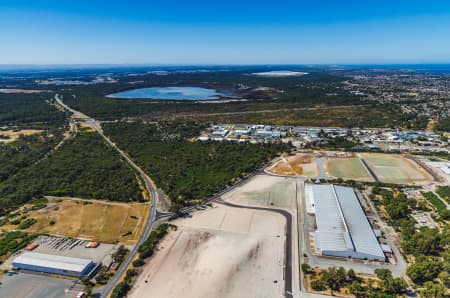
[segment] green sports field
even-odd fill
[[[370,174],[366,169],[359,158],[334,158],[327,161],[327,166],[328,174],[331,176],[348,180],[369,181],[373,181],[373,180]]]
[[[431,177],[416,163],[403,157],[402,155],[396,154],[366,153],[362,153],[361,156],[365,160],[381,182],[400,184],[410,184],[430,181]]]

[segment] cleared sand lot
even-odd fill
[[[372,177],[363,164],[359,158],[328,158],[326,164],[328,175],[338,178],[360,181],[367,181],[371,182],[373,181]]]
[[[296,193],[297,191],[296,178],[284,177],[277,177],[265,175],[257,175],[244,184],[223,195],[223,197],[226,201],[240,205],[253,206],[271,207],[295,210],[296,208]]]
[[[432,177],[419,165],[415,162],[404,157],[404,156],[397,154],[365,153],[361,153],[360,156],[364,159],[380,181],[388,183],[396,183],[400,184],[427,183],[432,181]]]
[[[20,214],[37,220],[38,221],[25,231],[40,233],[93,240],[106,243],[114,243],[119,242],[125,244],[134,244],[138,239],[148,213],[149,204],[139,203],[130,204],[71,199],[49,199],[48,207],[38,210],[24,211],[32,206],[28,205],[21,209]],[[8,230],[18,229],[16,225],[8,225],[1,228]],[[49,221],[55,221],[52,226]]]
[[[191,218],[178,220],[174,223],[179,227],[177,231],[171,232],[162,242],[158,251],[145,267],[128,296],[132,298],[151,297],[182,297],[186,298],[211,297],[282,297],[284,284],[283,278],[285,219],[280,214],[264,211],[234,208],[215,204],[213,208],[198,212]]]
[[[315,160],[317,155],[313,153],[297,153],[296,155],[284,157],[277,162],[267,170],[271,173],[281,175],[295,176],[299,176],[314,177],[318,175],[318,171],[317,166]]]
[[[43,130],[28,129],[25,129],[21,130],[0,130],[0,142],[6,143],[10,143],[16,141],[21,135],[25,136],[29,136],[35,134],[41,133],[42,131]],[[2,138],[2,136],[8,137],[6,138]]]

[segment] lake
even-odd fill
[[[138,99],[161,100],[207,100],[218,99],[221,97],[226,95],[213,89],[204,88],[200,87],[151,87],[147,88],[142,88],[125,91],[112,94],[106,96],[110,98],[125,99]]]
[[[253,75],[269,77],[283,77],[300,76],[308,74],[307,72],[289,71],[282,70],[278,70],[276,71],[272,71],[262,72],[252,73]]]

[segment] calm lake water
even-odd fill
[[[283,77],[300,76],[308,74],[307,72],[289,71],[282,70],[279,70],[275,71],[261,72],[253,73],[253,75],[271,77]]]
[[[206,100],[217,99],[221,96],[226,96],[225,94],[221,93],[216,90],[199,87],[150,87],[148,88],[143,88],[125,91],[108,95],[107,97],[113,98],[124,99],[133,99],[166,100]]]

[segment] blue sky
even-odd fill
[[[226,1],[152,1],[106,1],[68,0],[50,1],[0,0],[0,64],[121,64],[125,63],[148,64],[325,64],[410,63],[450,63],[450,1],[381,0],[375,1],[328,1],[324,0],[308,1],[265,1],[230,0]]]

